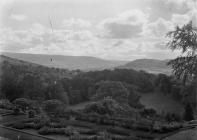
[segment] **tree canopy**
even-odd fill
[[[173,60],[169,61],[169,63],[168,64],[172,66],[174,74],[179,78],[183,80],[183,84],[184,83],[188,80],[192,80],[196,78],[197,74],[197,28],[193,26],[192,21],[187,24],[181,27],[177,26],[175,30],[173,31],[168,32],[167,35],[169,38],[170,39],[168,43],[167,42],[167,46],[173,50],[181,50],[182,54],[182,55]]]

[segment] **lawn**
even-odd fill
[[[178,102],[173,99],[168,95],[164,95],[163,93],[157,92],[158,93],[154,92],[156,93],[147,93],[141,94],[141,98],[140,100],[142,104],[146,106],[146,108],[152,108],[156,110],[157,112],[161,113],[162,111],[167,112],[179,113],[183,113],[184,109],[183,105],[182,105]]]
[[[166,138],[163,140],[196,140],[197,138],[197,128],[196,128],[194,129],[193,129],[182,131],[173,135]]]
[[[91,101],[87,102],[84,102],[74,105],[69,106],[68,109],[77,110],[79,110],[84,109],[87,104],[91,103]]]

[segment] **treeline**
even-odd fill
[[[184,103],[184,104],[189,102],[192,106],[196,106],[197,105],[196,100],[196,96],[195,89],[197,86],[195,82],[196,81],[190,82],[188,82],[184,84],[181,80],[178,79],[174,76],[168,76],[164,74],[159,74],[155,80],[155,84],[154,84],[156,88],[157,89],[165,94],[171,95],[174,99],[180,102]]]
[[[38,65],[20,65],[11,63],[7,61],[3,61],[1,64],[0,93],[1,98],[5,98],[12,101],[18,98],[28,98],[28,99],[41,101],[46,100],[57,99],[65,103],[75,104],[86,101],[91,100],[95,97],[110,96],[115,95],[114,98],[120,99],[123,94],[127,95],[126,98],[130,100],[128,103],[133,106],[139,106],[139,98],[137,92],[147,93],[155,90],[159,90],[167,94],[172,94],[174,98],[181,101],[186,98],[184,93],[183,95],[182,87],[181,83],[173,77],[162,74],[156,75],[148,73],[144,71],[139,71],[124,69],[105,70],[99,71],[82,72],[78,70],[76,71],[70,71],[61,69],[53,68],[46,67]],[[184,90],[188,93],[188,88]],[[119,98],[115,96],[120,95]],[[110,95],[106,95],[106,93]]]
[[[22,97],[31,99],[36,100],[45,100],[51,98],[56,98],[63,99],[65,98],[61,97],[64,92],[64,90],[61,84],[58,84],[58,81],[63,78],[71,78],[79,72],[77,71],[70,71],[65,69],[51,68],[38,65],[31,64],[26,62],[21,62],[17,60],[14,60],[17,62],[10,62],[10,60],[5,60],[0,63],[1,68],[0,79],[0,94],[1,98],[6,98],[10,100],[11,101],[15,100],[16,98],[20,98]]]

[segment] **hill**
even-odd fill
[[[120,61],[106,60],[94,57],[84,56],[71,56],[55,55],[37,54],[16,53],[10,53],[4,52],[3,55],[21,60],[22,60],[33,63],[50,67],[60,68],[64,68],[72,70],[77,69],[83,70],[86,71],[91,70],[110,69],[126,63],[125,61]]]
[[[167,62],[170,60],[164,60],[148,59],[138,59],[127,63],[124,65],[118,67],[118,68],[125,69],[143,70],[151,73],[163,73],[169,75],[170,75],[172,70],[171,69],[168,65],[167,67]]]
[[[38,75],[42,75],[45,74],[51,75],[51,74],[57,77],[61,77],[70,78],[77,74],[78,71],[70,71],[67,69],[52,68],[37,64],[21,60],[20,60],[13,58],[7,57],[9,56],[0,55],[0,67],[1,71],[0,72],[0,76],[2,75],[3,69],[3,68],[8,67],[10,68],[17,67],[21,69],[20,73],[33,73]]]

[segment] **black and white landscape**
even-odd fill
[[[196,140],[197,136],[197,0],[191,0],[76,0],[0,0],[0,113],[0,140]]]

